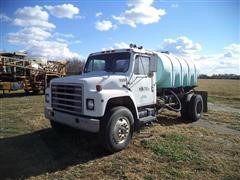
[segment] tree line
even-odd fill
[[[198,78],[201,79],[231,79],[240,80],[240,75],[232,74],[214,74],[212,75],[200,74]]]
[[[72,58],[74,59],[70,59],[66,62],[68,62],[66,67],[66,71],[67,75],[78,75],[82,73],[84,68],[85,62],[85,60],[84,59]]]

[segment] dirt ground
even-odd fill
[[[144,179],[148,180],[153,179],[240,179],[240,112],[239,107],[240,103],[237,99],[234,106],[228,106],[227,102],[211,102],[209,108],[209,112],[205,114],[202,119],[196,122],[183,121],[178,113],[172,113],[168,111],[164,111],[153,124],[143,127],[140,133],[134,135],[133,141],[127,149],[115,154],[107,154],[101,147],[98,140],[98,135],[67,129],[62,134],[58,134],[50,128],[49,122],[43,117],[44,96],[40,95],[32,96],[18,96],[12,95],[0,99],[0,179],[112,179]]]

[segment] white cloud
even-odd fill
[[[81,44],[83,42],[79,40],[74,40],[76,41],[72,41],[71,44]]]
[[[9,42],[16,45],[22,45],[24,46],[23,51],[27,51],[30,55],[39,57],[43,57],[49,59],[57,59],[55,60],[67,59],[75,57],[80,57],[80,55],[76,53],[70,51],[69,47],[68,46],[68,41],[64,39],[60,38],[56,38],[55,40],[49,40],[51,36],[52,37],[50,33],[40,28],[34,27],[30,27],[32,28],[25,28],[15,33],[9,33],[8,36],[8,42]]]
[[[76,15],[75,17],[74,15],[74,19],[85,19],[85,16]]]
[[[6,15],[1,13],[0,16],[0,22],[7,22],[11,21],[11,18],[7,16]]]
[[[98,17],[103,15],[103,13],[101,12],[97,12],[95,16]]]
[[[44,6],[50,13],[50,14],[59,18],[69,18],[71,19],[80,12],[79,8],[71,4],[61,4],[63,5],[49,6]]]
[[[129,0],[128,3],[128,5],[129,7],[134,6],[149,6],[155,1],[153,0]]]
[[[205,72],[208,74],[221,74],[225,73],[234,74],[240,74],[240,44],[235,44],[233,43],[223,48],[224,52],[222,53],[212,55],[204,56],[203,56],[198,59],[197,60],[202,63],[200,63],[200,67],[202,67],[204,73]]]
[[[119,42],[121,43],[115,43],[112,48],[114,49],[118,49],[129,48],[129,44],[128,44],[124,42]]]
[[[74,52],[69,49],[69,44],[74,43],[76,41],[70,42],[67,39],[75,37],[71,34],[66,34],[55,32],[53,32],[53,28],[55,28],[55,25],[49,22],[48,19],[49,16],[47,12],[43,10],[41,6],[35,6],[33,7],[26,7],[17,9],[15,13],[16,18],[14,20],[14,24],[18,26],[23,27],[19,31],[15,32],[8,33],[7,39],[9,43],[23,47],[22,50],[27,52],[31,56],[39,57],[43,57],[47,59],[56,60],[68,59],[76,57],[80,58],[80,55]]]
[[[56,38],[56,41],[68,44],[68,45],[73,44],[80,44],[83,43],[79,40],[76,40],[70,41],[66,39],[62,38]]]
[[[202,74],[209,74],[207,75],[216,74],[240,74],[240,65],[239,58],[235,57],[237,56],[231,57],[225,57],[223,53],[222,55],[221,53],[219,54],[213,54],[202,56],[196,59],[196,60],[198,63],[201,75]]]
[[[170,52],[174,54],[178,54],[185,55],[197,53],[202,49],[200,44],[199,43],[195,43],[187,37],[183,36],[181,36],[174,39],[170,38],[166,39],[163,40],[163,49]]]
[[[231,44],[223,48],[223,52],[222,53],[214,54],[204,54],[204,55],[200,53],[201,49],[201,45],[198,43],[193,42],[192,40],[184,36],[183,36],[173,39],[171,38],[163,40],[163,49],[161,50],[166,50],[174,54],[185,57],[185,59],[190,60],[195,60],[199,68],[201,74],[206,74],[210,75],[215,74],[223,74],[227,73],[232,74],[240,74],[240,44]]]
[[[224,55],[228,54],[231,54],[231,57],[236,56],[238,56],[240,59],[240,44],[233,44],[235,43],[231,44],[225,47],[224,50],[228,52]]]
[[[14,20],[14,24],[19,26],[26,27],[33,27],[31,26],[40,27],[46,29],[56,28],[55,27],[55,25],[51,23],[48,22],[48,14],[47,12],[42,10],[42,7],[38,6],[33,6],[35,7],[26,7],[17,9],[15,13],[16,18]]]
[[[129,44],[128,44],[124,42],[118,42],[120,43],[116,43],[112,46],[108,48],[102,48],[103,51],[108,50],[120,49],[129,48]]]
[[[113,16],[113,18],[119,22],[121,24],[126,24],[131,26],[132,27],[136,27],[138,23],[139,24],[145,24],[143,25],[155,23],[159,22],[160,18],[166,14],[165,10],[163,9],[158,9],[152,6],[153,0],[133,0],[127,5],[132,8],[128,10],[127,10],[120,15],[118,16]]]
[[[66,38],[74,38],[74,35],[70,33],[71,34],[67,34],[56,32],[53,34],[53,37],[57,37]]]
[[[33,42],[24,48],[24,51],[29,52],[31,53],[29,54],[39,57],[44,57],[48,59],[55,60],[61,60],[74,58],[78,58],[81,56],[78,54],[70,51],[67,43],[54,41],[35,41],[37,42]]]
[[[114,27],[111,21],[105,20],[101,21],[97,21],[95,25],[96,29],[98,29],[100,31],[107,31],[113,28],[114,28]]]
[[[8,40],[10,43],[19,44],[27,44],[32,42],[30,41],[43,41],[49,38],[52,35],[49,32],[38,27],[29,27],[22,29],[15,33],[9,33],[8,36]]]
[[[56,38],[56,41],[60,42],[67,43],[67,40],[65,39],[60,38]]]

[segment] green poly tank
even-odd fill
[[[157,75],[156,79],[157,85],[157,89],[170,88],[189,87],[193,87],[197,85],[198,70],[195,64],[192,60],[187,60],[181,57],[178,57],[171,54],[163,53],[157,53]]]

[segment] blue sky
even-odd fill
[[[0,11],[1,27],[0,32],[1,38],[0,51],[27,51],[30,55],[38,57],[40,56],[50,59],[63,59],[75,57],[86,58],[89,53],[106,49],[127,47],[128,43],[135,43],[143,46],[148,49],[157,50],[169,50],[170,52],[196,60],[200,64],[201,72],[209,74],[218,73],[233,73],[240,74],[239,66],[240,50],[240,31],[239,27],[240,17],[239,11],[240,3],[238,0],[220,0],[188,1],[160,1],[147,0],[109,1],[105,0],[79,1],[30,1],[0,0]]]

